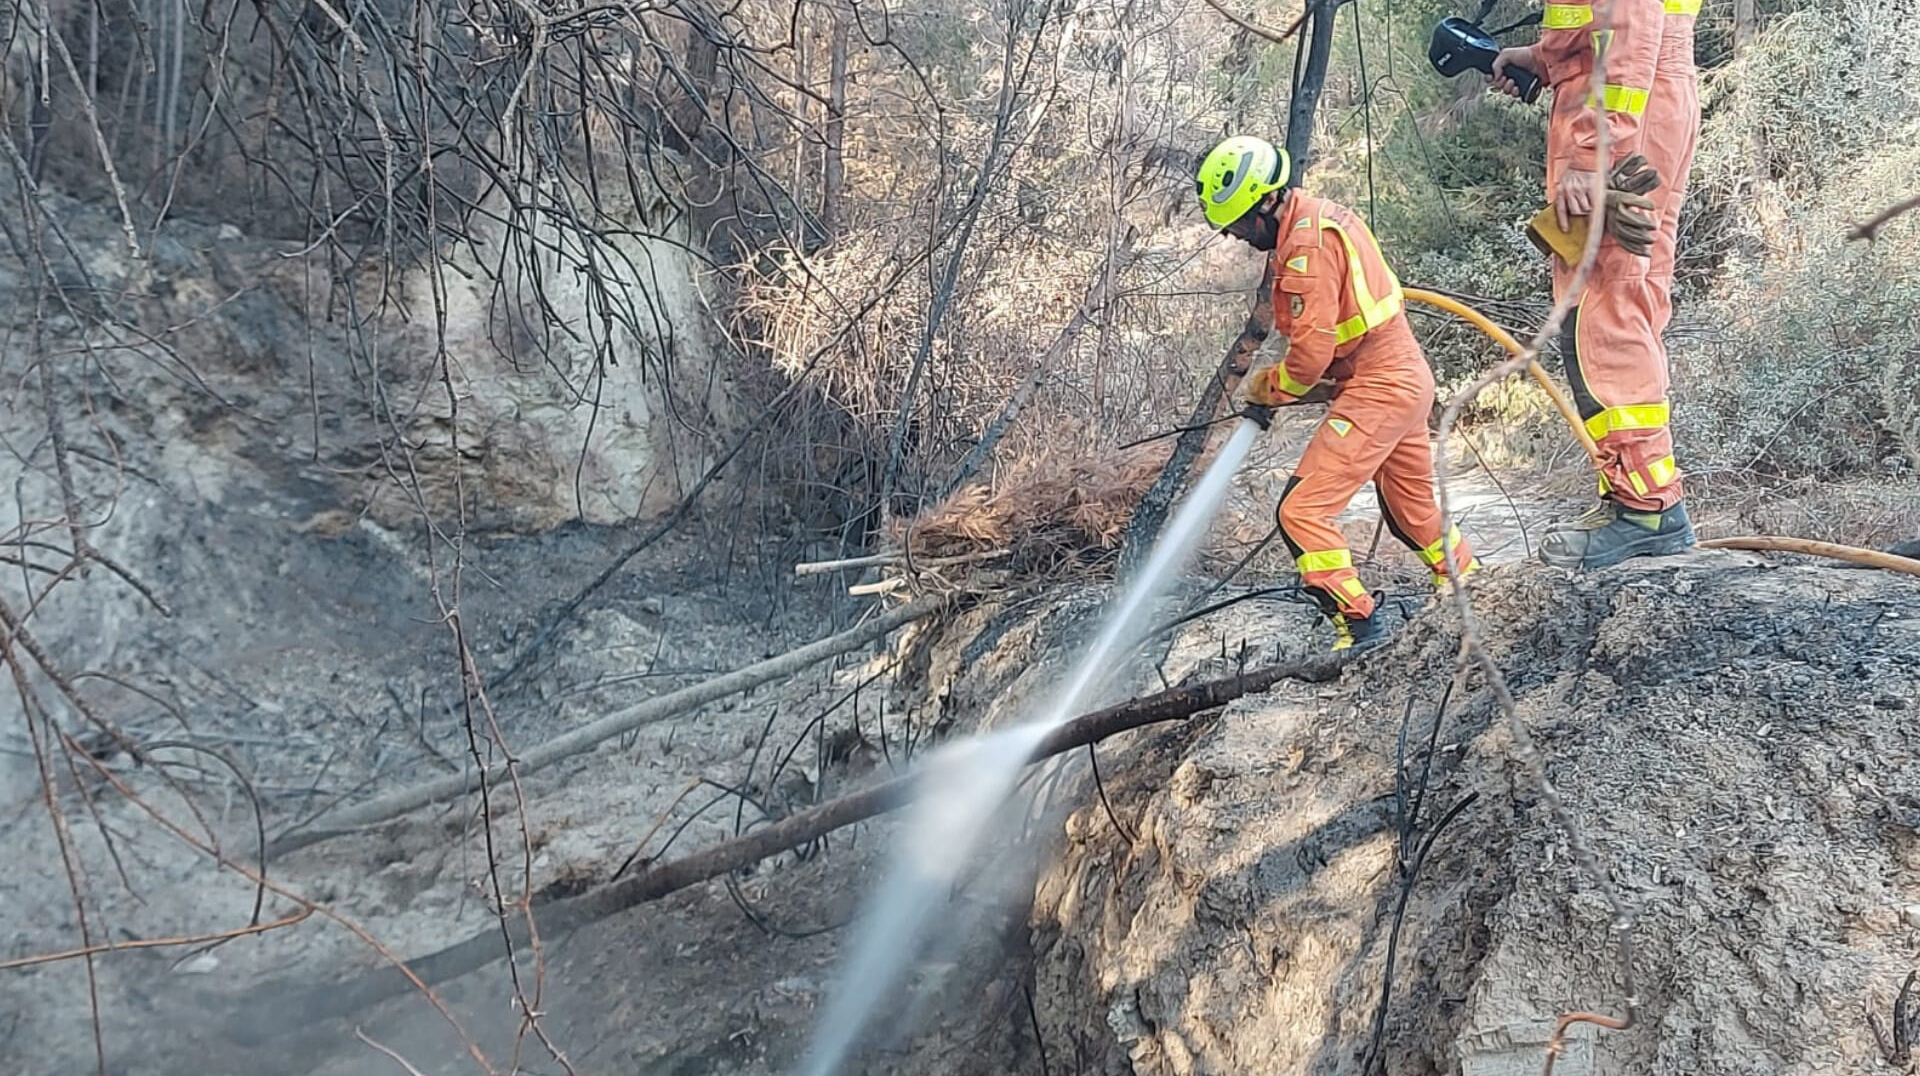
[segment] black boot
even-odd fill
[[[1386,641],[1391,632],[1387,619],[1383,593],[1375,592],[1375,609],[1370,616],[1358,617],[1348,613],[1335,612],[1330,617],[1336,636],[1332,649],[1336,651],[1351,650],[1357,653],[1374,647]]]
[[[1542,561],[1552,566],[1587,570],[1608,567],[1633,557],[1677,554],[1695,546],[1695,539],[1684,501],[1662,512],[1645,512],[1628,508],[1610,500],[1604,502],[1612,518],[1598,527],[1551,530],[1543,538],[1539,554]]]

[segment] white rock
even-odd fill
[[[218,968],[219,960],[211,953],[200,953],[180,963],[174,970],[179,974],[199,975],[210,974]]]

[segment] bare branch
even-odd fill
[[[1228,8],[1219,0],[1205,0],[1209,5],[1241,29],[1274,43],[1284,43],[1297,34],[1314,10],[1311,0],[1305,9],[1288,27],[1281,31],[1274,31],[1237,14]]]
[[[1920,208],[1920,194],[1916,194],[1882,211],[1866,221],[1854,226],[1847,234],[1848,240],[1859,240],[1874,241],[1882,228],[1902,214]]]
[[[829,832],[905,805],[916,795],[921,774],[910,774],[824,803],[686,857],[649,867],[623,880],[534,908],[548,937],[562,936],[584,925],[740,869],[812,841]],[[1179,720],[1213,710],[1244,695],[1265,690],[1285,679],[1322,683],[1337,677],[1347,658],[1339,654],[1320,654],[1186,687],[1175,688],[1076,717],[1053,730],[1035,748],[1029,761],[1038,761],[1147,724]],[[377,973],[314,989],[307,980],[258,993],[272,1005],[284,1004],[288,996],[299,998],[298,1009],[309,1014],[346,1015],[407,989],[410,982],[438,983],[482,967],[504,955],[499,936],[489,929],[450,947],[410,962],[401,974]],[[235,1014],[239,1024],[252,1023],[253,1013]]]

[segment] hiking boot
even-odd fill
[[[1390,633],[1381,610],[1376,608],[1375,614],[1367,617],[1356,617],[1343,613],[1335,614],[1332,620],[1336,635],[1332,650],[1337,651],[1351,650],[1357,653],[1385,642]]]
[[[1542,561],[1552,566],[1585,570],[1604,568],[1634,557],[1678,554],[1694,546],[1695,539],[1684,501],[1662,512],[1642,512],[1608,501],[1610,520],[1603,525],[1589,529],[1564,529],[1549,532],[1542,540],[1539,556]]]
[[[1609,497],[1603,496],[1592,504],[1586,513],[1572,520],[1557,521],[1548,525],[1544,533],[1549,534],[1561,531],[1580,530],[1596,530],[1614,521],[1618,511],[1618,503]]]

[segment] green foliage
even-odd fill
[[[1359,0],[1346,10],[1359,12],[1357,35],[1350,15],[1342,19],[1325,111],[1320,154],[1309,181],[1313,188],[1355,206],[1366,216],[1404,280],[1501,299],[1536,294],[1545,283],[1541,259],[1520,233],[1520,223],[1541,203],[1545,152],[1544,109],[1486,94],[1475,76],[1443,80],[1424,59],[1431,25],[1460,8],[1443,0]],[[1365,43],[1368,82],[1359,81],[1361,41]]]
[[[1713,331],[1673,345],[1675,396],[1683,462],[1713,471],[1825,479],[1901,466],[1901,416],[1888,404],[1914,385],[1920,282],[1911,268],[1920,258],[1920,221],[1896,220],[1872,246],[1844,238],[1850,226],[1920,188],[1920,96],[1910,77],[1920,66],[1920,46],[1898,4],[1871,0],[1819,0],[1813,6],[1772,19],[1737,60],[1707,81],[1709,113],[1696,162],[1696,213],[1682,239],[1723,255],[1701,301],[1683,312]]]

